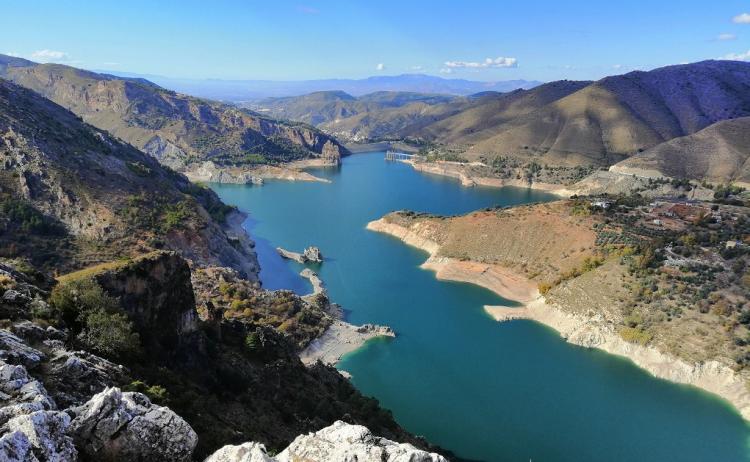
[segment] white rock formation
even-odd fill
[[[365,427],[337,421],[332,425],[317,432],[299,436],[283,451],[274,458],[267,455],[263,446],[256,443],[248,443],[238,446],[225,446],[207,458],[204,462],[371,462],[448,462],[445,458],[435,453],[428,453],[409,444],[395,442],[375,436]]]
[[[272,458],[267,455],[265,447],[261,444],[253,442],[249,442],[238,445],[229,445],[225,446],[213,453],[210,457],[206,459],[206,462],[274,462]]]
[[[0,359],[15,364],[20,363],[27,367],[32,368],[39,364],[45,358],[43,353],[25,344],[20,338],[6,330],[0,330]]]
[[[77,460],[77,452],[72,439],[66,433],[71,419],[65,412],[57,411],[43,411],[43,410],[15,417],[7,422],[3,429],[17,438],[22,438],[16,433],[22,433],[30,444],[34,458],[28,457],[24,460],[37,460],[52,462],[67,462]],[[0,460],[5,456],[0,453]],[[25,448],[21,444],[21,449]]]
[[[42,384],[30,377],[24,366],[6,364],[0,360],[0,407],[0,425],[4,424],[11,419],[21,415],[29,414],[37,411],[54,409],[55,405]]]
[[[152,404],[146,396],[140,393],[122,392],[117,388],[108,388],[95,396],[82,406],[69,409],[68,412],[75,416],[70,426],[69,432],[74,438],[78,447],[93,460],[109,460],[130,461],[153,460],[186,461],[191,460],[192,452],[197,443],[197,436],[189,424],[168,408]]]

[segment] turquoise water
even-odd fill
[[[493,205],[509,205],[554,199],[547,194],[519,189],[462,188],[456,181],[415,173],[408,165],[384,162],[382,152],[347,157],[340,169],[316,170],[315,174],[332,180],[331,184],[313,183],[267,182],[264,187],[212,185],[224,200],[251,214],[246,225],[256,240],[265,288],[288,288],[307,294],[311,286],[297,274],[303,266],[280,259],[273,249],[279,246],[298,251],[309,245],[318,245],[327,259],[317,270],[326,283],[332,299],[344,306],[350,323],[378,323],[392,326],[398,335],[396,339],[376,340],[344,359],[339,367],[352,373],[354,383],[363,393],[378,398],[383,406],[392,410],[399,424],[468,460],[529,462],[534,461],[750,461],[750,429],[728,404],[701,391],[655,379],[624,359],[566,344],[555,331],[529,321],[496,323],[483,313],[483,304],[502,304],[503,300],[489,291],[466,284],[436,281],[432,273],[418,268],[428,255],[387,236],[365,230],[366,223],[394,210],[409,209],[444,214],[458,214]]]

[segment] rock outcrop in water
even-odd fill
[[[300,253],[295,252],[277,247],[276,250],[282,258],[286,258],[288,260],[293,260],[304,265],[307,263],[323,263],[323,254],[320,249],[314,246],[310,246]]]
[[[323,257],[321,252],[319,248],[314,246],[309,246],[311,247],[306,248],[303,253],[303,257],[309,262],[317,263],[321,263],[323,261]]]
[[[284,258],[296,261],[301,264],[314,263],[323,263],[323,256],[319,248],[314,246],[311,246],[304,249],[303,253],[294,252],[278,247],[277,252]]]
[[[268,456],[263,445],[253,442],[235,446],[225,446],[210,456],[205,462],[318,462],[341,461],[374,462],[448,462],[441,455],[420,450],[409,444],[401,444],[373,435],[365,426],[351,425],[339,420],[332,425],[313,433],[299,436],[285,449],[275,457]]]

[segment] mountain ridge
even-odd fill
[[[529,88],[543,83],[535,80],[517,80],[486,82],[461,79],[449,79],[423,74],[405,74],[390,76],[373,76],[361,79],[325,79],[296,81],[254,80],[192,79],[173,78],[164,76],[104,70],[100,72],[127,77],[136,77],[145,78],[166,88],[201,97],[231,102],[250,101],[271,97],[299,96],[313,92],[340,90],[358,96],[379,91],[403,91],[460,95],[464,96],[482,91],[491,90],[504,92],[520,88]]]
[[[216,102],[173,92],[141,79],[126,79],[56,64],[30,64],[5,58],[0,68],[0,76],[30,89],[71,110],[88,122],[110,133],[157,158],[161,163],[180,171],[185,170],[192,164],[208,161],[221,165],[253,167],[258,164],[286,162],[294,160],[320,157],[335,162],[348,152],[336,140],[309,126],[270,119],[253,112]]]

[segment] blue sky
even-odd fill
[[[96,1],[0,0],[0,53],[11,53],[39,61],[57,61],[80,67],[193,78],[301,80],[320,78],[357,78],[381,74],[423,73],[476,80],[536,79],[546,81],[560,79],[591,79],[631,70],[724,57],[750,60],[750,0],[630,0],[626,1],[494,0],[431,1],[412,0],[270,1]]]

